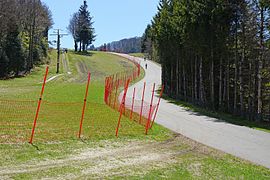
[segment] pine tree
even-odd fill
[[[87,10],[88,6],[86,1],[84,1],[84,3],[80,8],[78,14],[78,32],[77,32],[79,36],[80,46],[80,50],[81,52],[81,47],[83,51],[87,50],[87,47],[92,44],[92,43],[95,39],[94,30],[93,26],[92,17],[90,16],[90,12]]]
[[[9,60],[9,68],[8,66],[9,72],[14,72],[16,77],[17,76],[18,76],[20,71],[24,68],[25,62],[25,61],[22,48],[21,41],[19,37],[19,33],[17,25],[13,27],[10,27],[9,32],[8,36],[7,34],[5,49],[6,55]]]

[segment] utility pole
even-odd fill
[[[57,30],[56,34],[49,34],[52,36],[57,36],[57,69],[56,73],[59,73],[60,63],[60,49],[61,41],[60,43],[61,37],[62,37],[66,35],[69,35],[67,34],[60,34],[60,29],[55,29]]]

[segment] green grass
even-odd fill
[[[136,57],[143,58],[146,56],[142,53],[130,53],[129,55]]]
[[[194,149],[194,142],[183,139],[178,140],[172,147],[170,143],[174,133],[156,124],[149,132],[149,136],[145,136],[143,127],[123,116],[118,139],[115,135],[115,129],[119,114],[103,103],[104,79],[107,75],[133,68],[133,64],[122,58],[102,52],[92,52],[84,55],[68,52],[68,58],[69,64],[72,74],[68,74],[61,66],[60,70],[63,75],[46,85],[35,137],[33,146],[27,143],[29,136],[40,90],[45,66],[36,67],[31,74],[23,78],[0,81],[0,99],[19,100],[23,102],[0,101],[0,145],[0,168],[16,169],[16,166],[35,165],[41,162],[63,160],[72,156],[76,156],[81,152],[98,148],[109,150],[115,146],[124,148],[135,142],[146,145],[141,154],[147,154],[150,150],[160,154],[173,153],[172,162],[150,162],[145,165],[133,165],[129,167],[122,167],[111,170],[114,174],[108,173],[104,175],[105,178],[121,179],[126,174],[125,178],[132,179],[166,179],[193,178],[197,179],[216,178],[240,178],[266,179],[270,177],[270,170],[260,167],[234,157],[218,152],[219,156],[216,156],[217,151],[199,144]],[[38,179],[46,177],[50,178],[73,177],[72,175],[87,179],[94,176],[82,174],[88,168],[95,165],[95,161],[81,161],[32,172],[12,173],[7,176],[13,179]],[[82,140],[77,138],[86,83],[88,69],[92,72],[92,77],[87,104]],[[50,72],[49,77],[55,76],[56,52],[52,51],[50,57]],[[130,157],[119,158],[119,159],[108,156],[113,161],[126,162]],[[197,164],[201,164],[199,170],[191,168]],[[188,152],[183,154],[179,153],[184,150]],[[125,153],[133,152],[137,150],[130,150]],[[148,144],[157,143],[152,147]],[[104,176],[95,175],[99,178]],[[22,100],[33,100],[26,102]],[[205,150],[210,151],[205,154]]]
[[[270,178],[269,174],[269,170],[263,168],[257,167],[257,171],[254,171],[253,167],[248,166],[240,162],[229,155],[219,158],[206,156],[202,155],[199,157],[194,154],[190,153],[181,157],[181,161],[178,163],[169,166],[165,168],[151,171],[147,173],[142,176],[134,176],[129,179],[141,179],[142,177],[145,179],[176,179],[174,180],[181,179],[268,179]]]
[[[117,56],[99,52],[92,52],[90,56],[79,55],[69,51],[69,62],[72,74],[65,74],[57,79],[46,84],[43,100],[37,125],[36,133],[34,139],[34,144],[45,151],[43,153],[37,152],[35,148],[27,144],[29,138],[41,87],[45,66],[36,67],[31,74],[23,78],[0,81],[0,88],[1,94],[0,99],[15,100],[23,101],[24,100],[32,100],[26,102],[0,101],[0,108],[5,110],[0,112],[0,122],[2,126],[2,134],[0,131],[0,143],[2,143],[0,153],[0,162],[7,164],[15,164],[18,162],[26,162],[34,158],[43,159],[48,157],[53,158],[60,156],[55,150],[55,146],[59,148],[59,146],[48,144],[48,142],[64,145],[62,149],[67,149],[67,152],[60,153],[64,155],[69,153],[67,146],[73,146],[78,147],[78,141],[77,136],[85,91],[87,75],[87,71],[90,70],[92,74],[92,80],[89,89],[88,102],[84,121],[83,138],[87,141],[97,141],[107,139],[115,139],[115,129],[119,114],[110,108],[103,102],[104,85],[104,78],[109,75],[121,71],[133,68],[133,64],[126,60]],[[120,137],[127,138],[144,139],[144,128],[136,123],[131,122],[123,116],[122,125],[119,133]],[[166,139],[170,135],[169,131],[157,125],[153,130],[153,133],[146,138],[153,139]],[[53,51],[51,57],[51,61],[49,77],[55,76],[55,51]],[[11,149],[16,151],[6,156],[5,147],[8,151]],[[85,72],[79,68],[80,63],[87,68]],[[8,143],[19,143],[14,146]]]
[[[195,112],[199,114],[211,117],[216,118],[223,121],[231,123],[237,125],[244,126],[259,130],[266,132],[270,132],[270,124],[267,122],[250,121],[244,118],[239,117],[229,114],[221,112],[211,111],[207,109],[194,105],[190,103],[178,100],[173,99],[165,95],[162,97],[167,100],[171,103],[178,105],[185,108],[187,110]]]

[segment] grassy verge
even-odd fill
[[[72,147],[65,151],[71,154],[66,158],[54,158],[54,160],[36,161],[23,166],[17,165],[15,169],[9,171],[9,177],[16,179],[48,178],[53,179],[57,178],[86,179],[90,178],[105,179],[270,179],[270,170],[262,167],[250,164],[250,163],[207,147],[198,143],[192,141],[179,135],[162,142],[139,140],[125,138],[121,138],[113,141],[109,140],[96,142],[79,142],[73,145],[78,146],[75,152]],[[29,172],[23,172],[23,169],[29,169]],[[3,169],[8,169],[9,167],[4,166]],[[59,152],[59,147],[54,149]]]
[[[129,55],[136,57],[143,58],[146,56],[142,53],[130,53]]]
[[[173,99],[165,95],[162,97],[167,100],[171,103],[178,105],[185,108],[187,110],[191,111],[207,116],[215,118],[237,125],[244,126],[259,130],[267,132],[270,132],[270,124],[266,122],[250,121],[244,118],[239,117],[229,114],[220,112],[212,111],[200,107],[187,102],[182,101]]]

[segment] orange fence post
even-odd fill
[[[137,79],[136,78],[135,72],[136,73],[137,72],[133,71],[133,80]]]
[[[119,85],[119,79],[117,79],[116,88],[115,97],[114,101],[114,105],[113,107],[115,110],[117,96]]]
[[[112,92],[114,88],[114,74],[111,80],[111,85],[110,92],[109,105],[111,108],[112,98]]]
[[[130,116],[131,121],[132,119],[132,118],[134,107],[135,93],[136,89],[134,86],[133,95],[132,102],[132,106]]]
[[[141,71],[140,67],[141,68],[140,64],[137,64],[138,70],[138,78],[140,75]]]
[[[145,134],[147,135],[150,124],[151,116],[152,112],[152,108],[153,100],[155,89],[155,84],[154,82],[153,88],[151,100],[150,107],[149,111],[148,118],[145,130]]]
[[[105,80],[105,84],[104,93],[104,101],[107,105],[106,99],[107,95],[107,84],[108,80],[107,82],[108,78],[106,76]]]
[[[146,82],[144,82],[143,92],[142,97],[141,107],[140,114],[140,119],[139,123],[141,124],[142,116],[143,107],[144,101],[144,96],[145,90]]]
[[[80,139],[81,135],[83,122],[85,113],[86,104],[88,93],[90,81],[91,75],[89,71],[88,74],[88,79],[86,89],[84,100],[84,102],[83,106],[81,119],[80,123],[80,127],[78,136]]]
[[[152,122],[151,127],[151,129],[153,125],[157,114],[159,108],[160,102],[164,89],[164,85],[163,85],[161,90],[158,102],[157,106],[154,117]]]
[[[118,137],[119,127],[120,127],[121,119],[123,111],[123,106],[125,105],[125,101],[128,88],[130,81],[130,79],[128,79],[125,86],[124,95],[123,95],[120,107],[120,113],[117,126],[116,131],[116,137]]]
[[[47,65],[46,70],[44,77],[42,88],[40,95],[39,101],[38,102],[38,106],[37,108],[36,113],[33,124],[31,136],[29,142],[31,144],[32,144],[34,136],[36,125],[36,124],[38,117],[41,105],[43,95],[44,91],[47,78],[49,68]]]

